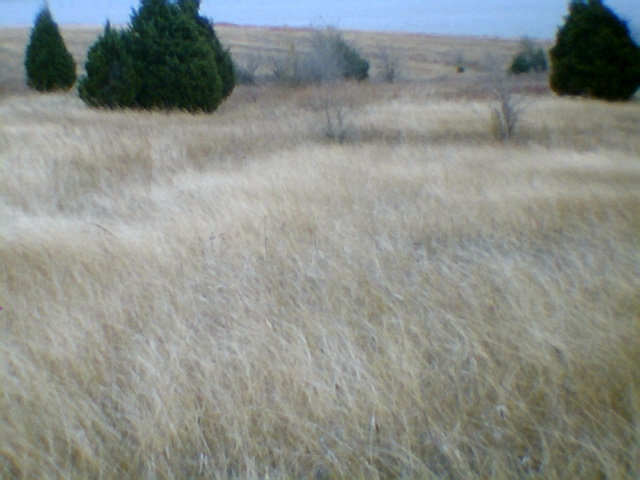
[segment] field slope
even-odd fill
[[[486,48],[505,60],[515,42],[349,32],[373,55],[380,42],[395,48],[404,64],[404,78],[393,86],[379,83],[286,89],[267,85],[240,87],[215,115],[89,110],[74,94],[37,95],[24,90],[19,55],[27,34],[5,28],[1,36],[7,58],[0,73],[6,93],[0,99],[0,413],[0,478],[426,479],[430,478],[635,479],[640,471],[640,105],[558,99],[547,94],[542,77],[520,80],[527,106],[512,142],[493,139],[486,71],[472,66],[464,77],[456,74],[447,52],[462,48],[479,65]],[[304,36],[306,32],[226,27],[220,30],[233,51],[286,48],[286,39]],[[65,32],[78,61],[97,32],[79,29]],[[327,139],[327,119],[344,118],[345,142]]]

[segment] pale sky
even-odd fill
[[[219,22],[226,22],[244,25],[264,25],[302,27],[311,25],[322,26],[330,25],[344,29],[380,30],[444,34],[457,34],[520,37],[524,35],[540,38],[553,38],[567,11],[567,2],[563,0],[453,0],[446,1],[426,0],[287,0],[274,1],[253,0],[202,0],[201,12]],[[128,23],[133,6],[137,7],[140,3],[135,0],[93,0],[85,2],[74,0],[49,0],[50,7],[56,21],[61,25],[70,24],[103,25],[108,18],[114,24]],[[0,25],[31,25],[44,0],[0,0]],[[605,3],[630,24],[637,37],[640,32],[640,0],[610,0]]]

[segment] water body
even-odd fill
[[[448,1],[420,0],[284,0],[277,1],[249,0],[218,1],[202,0],[201,12],[217,21],[245,25],[261,25],[303,27],[311,25],[322,26],[330,25],[345,29],[376,30],[458,35],[481,35],[507,37],[520,37],[524,35],[539,38],[553,38],[567,11],[567,2],[560,0],[453,0]],[[102,25],[109,18],[113,24],[127,23],[133,8],[140,4],[135,0],[93,0],[89,2],[78,2],[74,0],[48,0],[55,19],[61,24]],[[42,4],[43,0],[0,0],[0,25],[31,25],[37,12]],[[608,0],[607,4],[619,15],[628,21],[636,37],[640,37],[640,9],[639,0]]]

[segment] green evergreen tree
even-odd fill
[[[518,53],[513,59],[510,67],[509,68],[509,73],[516,74],[520,74],[527,73],[531,71],[531,66],[525,55]]]
[[[46,5],[37,15],[26,51],[25,60],[25,66],[28,86],[39,91],[47,92],[58,90],[69,90],[76,81],[76,63],[67,48],[64,41],[48,7]]]
[[[213,23],[210,19],[199,14],[200,0],[179,0],[179,4],[182,9],[195,20],[201,30],[202,34],[210,41],[215,53],[218,70],[222,83],[222,97],[225,99],[230,96],[234,89],[237,81],[235,67],[229,49],[225,49],[218,37],[215,31]]]
[[[142,0],[140,9],[134,13],[131,23],[131,51],[141,83],[137,98],[137,105],[143,108],[179,109],[210,112],[216,109],[222,101],[222,84],[218,70],[214,49],[204,36],[194,19],[176,4],[165,0]]]
[[[139,8],[132,14],[130,26],[122,31],[115,31],[107,24],[104,33],[91,48],[88,54],[86,68],[87,75],[82,79],[79,88],[80,97],[91,106],[126,107],[150,109],[180,109],[192,112],[211,112],[217,108],[226,95],[230,94],[235,84],[235,78],[224,77],[227,60],[233,68],[229,51],[224,50],[215,36],[212,24],[198,13],[199,2],[195,0],[142,0]]]
[[[628,100],[635,92],[640,85],[640,49],[631,38],[626,23],[620,19],[600,0],[572,0],[569,6],[569,15],[565,18],[565,23],[558,31],[555,45],[550,51],[551,68],[550,85],[555,92],[561,95],[586,96],[609,100]]]
[[[129,32],[115,30],[108,21],[103,33],[91,47],[87,55],[86,70],[87,74],[80,79],[78,86],[80,98],[91,106],[102,106],[111,108],[120,107],[135,107],[140,81],[134,67],[134,63],[129,51],[130,37]]]
[[[340,35],[336,35],[333,41],[333,49],[335,56],[338,60],[342,78],[348,80],[353,80],[362,81],[369,78],[369,72],[370,64],[360,53],[356,48],[349,43]]]

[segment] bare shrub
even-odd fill
[[[301,78],[304,83],[336,83],[341,77],[341,68],[339,60],[334,52],[333,42],[338,34],[328,31],[316,31],[312,37],[310,49],[304,56],[299,65],[299,73]]]
[[[362,81],[369,78],[369,72],[370,64],[363,56],[355,44],[346,40],[340,31],[330,28],[317,32],[313,41],[313,50],[319,50],[324,53],[324,58],[332,64],[332,72],[337,71],[338,79],[343,80],[351,80]]]
[[[256,82],[256,71],[262,66],[262,57],[256,54],[249,54],[244,56],[242,62],[237,62],[234,66],[237,80],[239,84],[248,85],[254,85]]]
[[[492,93],[494,97],[494,102],[492,106],[492,130],[494,137],[500,140],[509,140],[513,135],[517,125],[526,106],[522,97],[511,92],[505,85],[506,81],[492,88]]]
[[[378,55],[380,59],[380,63],[381,73],[383,80],[389,83],[394,83],[398,76],[399,64],[399,58],[389,47],[381,46],[378,50]]]
[[[326,123],[325,124],[325,135],[327,139],[339,143],[344,143],[347,139],[352,130],[348,120],[348,109],[343,105],[336,105],[326,104],[324,110]]]
[[[271,71],[277,84],[288,86],[296,86],[300,84],[300,77],[298,73],[299,56],[293,43],[292,43],[288,52],[283,55],[271,57],[270,62]]]
[[[271,58],[271,69],[277,83],[290,86],[335,83],[342,80],[364,80],[368,78],[369,62],[363,58],[355,46],[346,40],[340,32],[331,28],[314,31],[307,50],[299,50],[293,43],[287,55]]]
[[[353,92],[351,87],[347,85],[343,87],[335,86],[326,86],[320,87],[313,93],[310,104],[310,107],[321,115],[321,119],[317,124],[321,126],[323,137],[327,140],[341,144],[356,138],[355,128],[352,119],[353,114],[355,110],[355,104],[353,100]]]
[[[488,77],[486,86],[487,92],[491,100],[491,132],[494,138],[501,141],[506,141],[511,139],[515,133],[516,127],[521,121],[523,113],[530,104],[523,96],[516,93],[515,91],[513,78],[504,72],[504,69],[498,68],[496,60],[489,56],[486,65],[487,70],[491,72]]]

